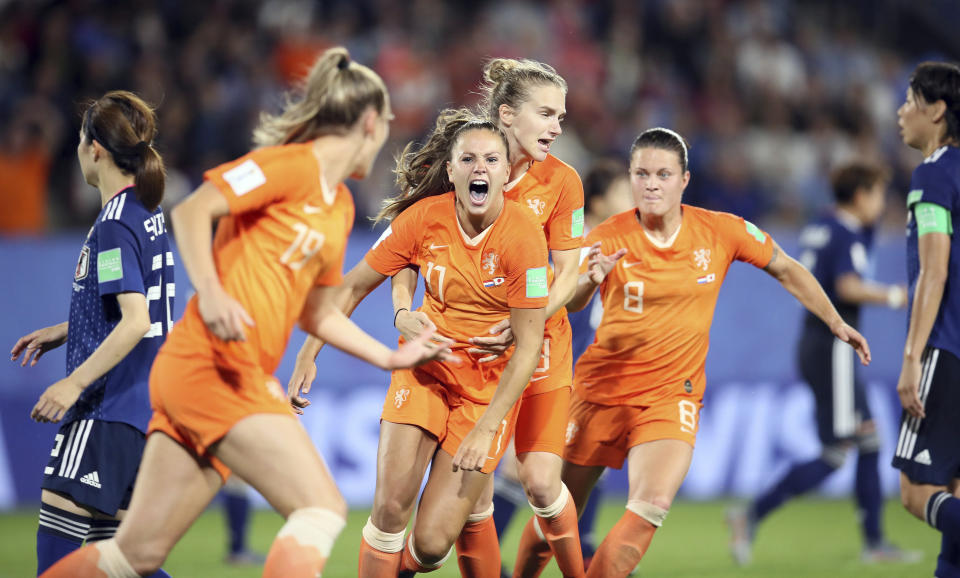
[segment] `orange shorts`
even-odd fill
[[[442,450],[454,457],[462,441],[489,406],[466,399],[447,389],[444,385],[425,372],[414,370],[397,370],[392,373],[391,384],[386,396],[381,419],[392,423],[415,425],[425,430],[437,438]],[[486,464],[481,471],[489,474],[495,470],[507,447],[515,427],[519,402],[506,415],[491,445]]]
[[[543,393],[570,387],[573,381],[572,336],[568,320],[565,314],[558,324],[551,323],[544,337],[540,359],[523,394],[524,399]]]
[[[570,386],[542,393],[523,397],[520,402],[514,441],[517,455],[527,452],[547,452],[562,456],[564,451],[564,438],[567,425],[571,393]]]
[[[664,439],[680,440],[694,446],[699,422],[698,418],[702,403],[697,397],[686,395],[671,395],[645,406],[611,406],[597,404],[584,400],[574,391],[570,404],[569,419],[566,431],[566,445],[563,457],[565,461],[582,466],[604,466],[620,469],[631,447],[644,443]]]
[[[209,464],[226,480],[230,473],[229,468],[210,453],[210,447],[222,439],[235,424],[244,418],[254,414],[275,413],[294,416],[283,388],[274,376],[261,372],[256,374],[229,372],[217,367],[212,360],[200,358],[186,358],[161,352],[157,356],[150,373],[150,391],[153,416],[149,424],[148,435],[158,431],[167,435]]]

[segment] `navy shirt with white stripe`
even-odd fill
[[[917,202],[936,204],[946,209],[950,214],[953,230],[951,237],[947,279],[939,311],[927,342],[928,346],[949,351],[956,357],[960,357],[960,263],[960,148],[945,146],[938,149],[928,157],[914,170],[911,182],[911,190],[908,196],[907,249],[907,269],[909,289],[908,325],[920,269],[917,228],[912,212]]]
[[[860,304],[845,302],[838,297],[836,290],[837,281],[846,274],[853,273],[865,279],[873,275],[872,251],[874,236],[872,228],[863,226],[854,216],[838,210],[809,223],[802,231],[800,237],[801,254],[800,260],[815,276],[845,322],[856,328],[860,317]],[[820,319],[808,311],[805,314],[804,330],[830,334],[829,330]]]
[[[64,418],[65,422],[81,419],[94,419],[126,423],[145,432],[151,415],[148,386],[148,377],[152,363],[172,324],[174,289],[173,257],[166,232],[162,210],[149,211],[137,198],[133,188],[129,187],[116,194],[103,208],[85,240],[75,271],[69,318],[66,367],[68,375],[96,350],[122,318],[116,294],[135,291],[146,296],[151,324],[149,330],[129,354],[111,370],[88,386]]]

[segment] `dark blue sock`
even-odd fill
[[[71,513],[41,502],[36,543],[36,550],[38,566],[38,576],[55,563],[81,546],[90,526],[91,518]]]
[[[788,499],[806,492],[815,487],[835,471],[834,467],[821,458],[817,458],[808,462],[793,466],[781,480],[752,504],[750,515],[758,522]]]
[[[865,452],[861,451],[858,455],[855,485],[855,492],[865,543],[869,546],[874,546],[882,542],[882,505],[883,501],[878,468],[878,452],[874,451]]]
[[[241,552],[245,550],[246,542],[246,533],[250,509],[250,501],[245,491],[242,493],[223,492],[223,496],[227,519],[230,539],[230,543],[229,547],[232,554]]]
[[[598,484],[591,493],[580,517],[578,525],[582,551],[584,558],[592,557],[596,549],[592,535],[592,530],[602,496],[604,492]]]
[[[960,543],[949,538],[945,535],[942,535],[941,548],[937,562],[937,570],[935,574],[938,578],[960,578]]]
[[[925,511],[925,518],[928,524],[941,532],[952,542],[960,542],[960,500],[945,492],[937,492],[930,497],[927,503]]]
[[[114,537],[120,522],[118,520],[98,519],[94,519],[91,523],[86,539],[88,543],[109,539]]]
[[[495,480],[495,487],[493,499],[494,508],[493,517],[498,537],[502,537],[512,518],[517,508],[527,503],[527,499],[522,487],[519,482],[498,476]]]

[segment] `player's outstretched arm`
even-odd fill
[[[858,273],[850,272],[839,277],[835,283],[835,291],[838,299],[844,302],[854,304],[865,304],[886,306],[895,309],[905,307],[907,300],[907,288],[903,285],[886,285],[865,280]]]
[[[474,427],[460,445],[453,460],[453,469],[480,470],[486,462],[489,449],[504,418],[520,397],[539,361],[546,317],[544,308],[529,309],[511,308],[510,318],[515,337],[516,349],[505,367],[496,390],[487,408]]]
[[[334,287],[319,287],[312,290],[318,293],[318,300],[328,304],[349,316],[366,296],[382,283],[385,277],[372,269],[365,261],[363,259],[345,275],[341,284]],[[297,355],[295,367],[287,386],[288,397],[295,412],[302,415],[303,409],[311,403],[303,396],[309,393],[316,375],[315,359],[326,342],[312,333],[309,327],[310,319],[308,315],[310,301],[309,298],[300,319],[300,325],[308,334]]]
[[[610,255],[604,255],[599,241],[588,248],[585,257],[587,261],[587,267],[586,272],[580,274],[576,290],[572,298],[565,304],[569,312],[581,311],[590,301],[594,293],[619,260],[627,253],[627,249],[621,249]]]
[[[150,329],[149,310],[145,296],[140,293],[131,292],[116,294],[122,317],[118,323],[91,355],[68,376],[48,387],[40,397],[31,412],[31,418],[40,422],[59,422],[67,411],[76,401],[85,388],[116,366],[139,342]]]
[[[798,262],[783,251],[777,243],[771,239],[774,245],[773,254],[769,263],[764,269],[772,276],[806,308],[825,323],[838,338],[854,347],[863,365],[869,364],[871,357],[867,340],[856,330],[845,323],[814,276]]]
[[[932,232],[918,236],[918,250],[920,265],[911,311],[910,322],[905,346],[903,363],[897,386],[897,391],[904,409],[913,416],[922,418],[926,415],[919,399],[918,390],[921,373],[921,357],[925,348],[940,308],[948,275],[950,252],[950,237],[948,233]]]
[[[36,330],[20,338],[15,344],[11,351],[11,361],[16,361],[20,354],[24,353],[21,366],[25,366],[29,363],[31,367],[35,365],[43,354],[60,346],[67,341],[68,329],[68,321],[56,325]]]
[[[197,292],[199,313],[204,322],[213,334],[223,341],[245,340],[245,326],[254,326],[253,320],[241,305],[223,289],[216,270],[212,250],[212,223],[229,213],[229,206],[225,197],[212,183],[206,182],[171,210],[171,221],[174,227],[180,255],[192,284]]]

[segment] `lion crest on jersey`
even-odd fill
[[[537,216],[541,216],[545,210],[546,206],[546,203],[538,198],[527,199],[527,205]]]
[[[492,275],[495,273],[499,265],[499,256],[495,252],[491,251],[483,255],[482,264],[482,268],[487,274]]]
[[[400,409],[403,404],[409,399],[410,389],[404,388],[396,391],[394,399],[394,404],[397,409]]]
[[[708,268],[710,263],[711,253],[710,249],[701,248],[694,251],[693,256],[696,266],[705,272]]]

